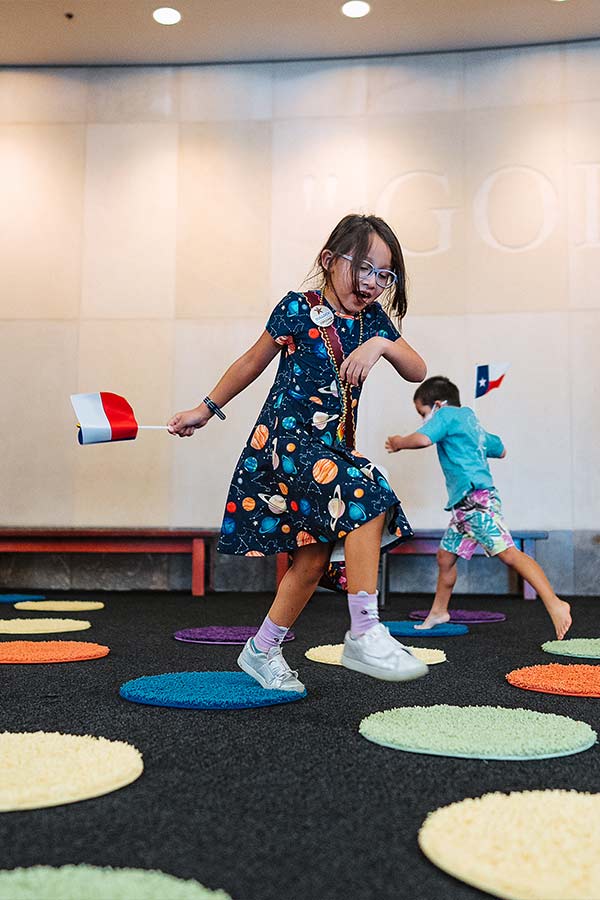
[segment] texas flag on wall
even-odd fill
[[[495,388],[497,388],[501,385],[506,373],[510,367],[510,363],[492,363],[492,364],[477,365],[476,376],[475,399],[483,396]]]
[[[88,444],[136,439],[138,431],[138,425],[132,408],[124,397],[108,392],[92,393],[71,395],[71,402],[78,420],[78,439],[80,444]]]

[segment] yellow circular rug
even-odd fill
[[[27,633],[31,634],[52,633],[86,630],[91,627],[91,623],[86,620],[79,620],[64,618],[41,618],[37,619],[31,618],[26,619],[20,618],[13,619],[0,619],[0,634],[22,634]]]
[[[104,608],[104,602],[96,601],[43,600],[45,601],[22,601],[15,603],[15,608],[21,610],[38,611],[85,611],[96,610]]]
[[[511,792],[510,794],[493,793],[455,803],[429,814],[421,828],[418,838],[419,846],[432,863],[451,875],[492,895],[510,900],[598,900],[600,896],[600,866],[597,861],[600,842],[600,795],[561,790]]]
[[[87,735],[82,736],[41,731],[26,733],[0,732],[0,812],[48,807],[71,803],[100,796],[128,785],[139,777],[143,770],[142,756],[134,746],[121,741],[111,741],[104,738]]]
[[[316,662],[333,665],[342,665],[341,660],[344,644],[337,644],[335,645],[321,645],[308,649],[305,653],[306,658]],[[407,647],[413,654],[417,658],[429,665],[445,662],[447,658],[444,651],[436,649],[430,649],[419,647]]]

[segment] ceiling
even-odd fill
[[[340,14],[341,0],[148,0],[0,0],[0,65],[92,65],[209,63],[370,56],[533,44],[600,37],[600,13],[598,0],[453,0],[371,0],[372,13],[363,19],[348,19]],[[158,26],[152,19],[152,9],[162,5],[176,6],[184,17],[177,26]]]

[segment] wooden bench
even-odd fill
[[[158,554],[191,553],[192,579],[192,596],[204,596],[206,590],[214,590],[214,566],[217,540],[220,533],[218,529],[105,528],[0,528],[0,552],[13,553],[141,553]]]
[[[393,555],[436,555],[444,530],[435,530],[427,531],[417,530],[413,539],[399,545],[381,556],[381,565],[379,595],[379,605],[384,608],[389,590],[389,557]],[[548,531],[511,531],[511,535],[517,548],[535,559],[536,553],[536,541],[548,539]],[[524,599],[535,599],[537,595],[535,591],[528,582],[519,579]],[[484,555],[483,549],[478,545],[474,555]]]
[[[379,606],[384,608],[389,590],[389,557],[393,555],[410,555],[415,556],[436,555],[444,530],[416,530],[413,538],[397,546],[390,551],[381,555],[381,560],[379,586]],[[536,541],[548,539],[548,531],[510,531],[516,547],[535,559],[536,553]],[[288,553],[279,553],[276,559],[276,582],[278,586],[288,567]],[[524,599],[535,599],[537,593],[528,583],[519,579],[522,583],[521,588]],[[478,546],[474,555],[484,555],[483,549]]]

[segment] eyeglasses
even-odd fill
[[[363,260],[360,264],[359,269],[359,278],[366,280],[375,275],[376,281],[379,287],[384,288],[390,287],[396,283],[398,279],[396,273],[387,269],[378,269],[367,260]],[[352,262],[354,258],[350,255],[344,254],[339,254],[340,257]]]

